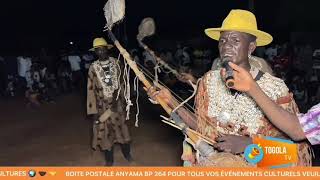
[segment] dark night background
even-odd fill
[[[94,37],[103,35],[102,31],[105,21],[102,9],[106,1],[104,0],[51,0],[43,1],[37,0],[21,1],[11,0],[11,1],[1,1],[1,21],[2,23],[0,36],[1,42],[1,54],[19,53],[22,51],[37,51],[42,47],[48,47],[52,49],[61,49],[68,41],[73,41],[83,48],[89,48]],[[202,30],[208,27],[219,27],[222,21],[231,9],[249,9],[249,0],[225,0],[221,1],[203,0],[193,1],[171,0],[126,0],[126,16],[124,22],[119,26],[123,33],[125,25],[128,38],[129,46],[136,46],[135,41],[135,37],[139,23],[145,17],[149,16],[155,19],[157,26],[157,31],[159,39],[181,40],[197,37],[206,38]],[[270,33],[274,36],[275,42],[282,42],[290,39],[290,32],[317,32],[320,28],[320,21],[317,14],[320,2],[316,0],[307,0],[303,1],[297,0],[252,0],[257,18],[259,28]],[[303,38],[313,40],[313,44],[317,42],[315,38],[306,37],[314,33],[309,33]]]

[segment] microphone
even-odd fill
[[[228,63],[231,62],[228,58],[224,58],[223,60],[222,58],[222,67],[226,69],[226,85],[229,89],[230,88],[234,86],[234,84],[233,69],[230,67]]]

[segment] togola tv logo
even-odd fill
[[[254,144],[252,144],[246,147],[244,154],[245,158],[249,163],[253,164],[257,164],[258,167],[266,167],[275,168],[286,167],[294,165],[298,160],[297,147],[296,143],[295,145],[292,141],[276,138],[270,137],[266,137],[264,138],[254,138],[253,141]]]
[[[256,164],[262,160],[264,155],[264,152],[260,144],[256,145],[258,144],[252,144],[248,146],[247,146],[244,153],[245,157],[245,158],[249,163]]]

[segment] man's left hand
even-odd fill
[[[249,137],[245,136],[227,135],[225,136],[216,138],[216,141],[217,143],[213,145],[216,148],[221,151],[228,152],[235,154],[243,153],[245,149],[248,145],[252,144],[252,139]]]

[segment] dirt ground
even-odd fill
[[[27,107],[23,98],[19,98],[0,100],[0,140],[1,144],[0,153],[0,165],[3,166],[104,166],[104,155],[99,151],[93,151],[90,146],[91,136],[91,128],[92,122],[85,119],[85,107],[84,100],[76,93],[57,97],[55,104],[45,104],[36,109]],[[183,137],[182,133],[178,130],[161,122],[160,118],[160,114],[166,115],[161,109],[140,97],[140,106],[139,127],[134,127],[135,108],[132,109],[131,114],[132,118],[128,122],[132,138],[132,153],[137,166],[181,166],[182,162],[180,158],[182,151],[182,143]],[[115,150],[115,166],[128,166],[130,165],[121,154],[120,147],[116,145]],[[314,146],[315,157],[314,162],[315,167],[320,165],[319,153],[320,146]]]
[[[85,118],[85,106],[79,95],[75,94],[71,94],[58,97],[55,104],[45,104],[38,108],[34,109],[27,107],[23,98],[8,99],[0,102],[0,125],[1,129],[0,134],[1,145],[0,152],[0,166],[104,166],[104,155],[99,151],[93,151],[90,146],[91,134],[91,122]],[[161,112],[159,108],[145,100],[140,100],[140,122],[138,128],[134,127],[134,118],[128,121],[131,132],[132,140],[132,153],[137,166],[181,166],[182,163],[180,159],[182,148],[182,142],[183,136],[178,130],[161,122],[160,117]],[[129,165],[123,157],[119,146],[115,146],[115,166],[127,166]],[[133,109],[130,116],[135,117],[135,109]]]

